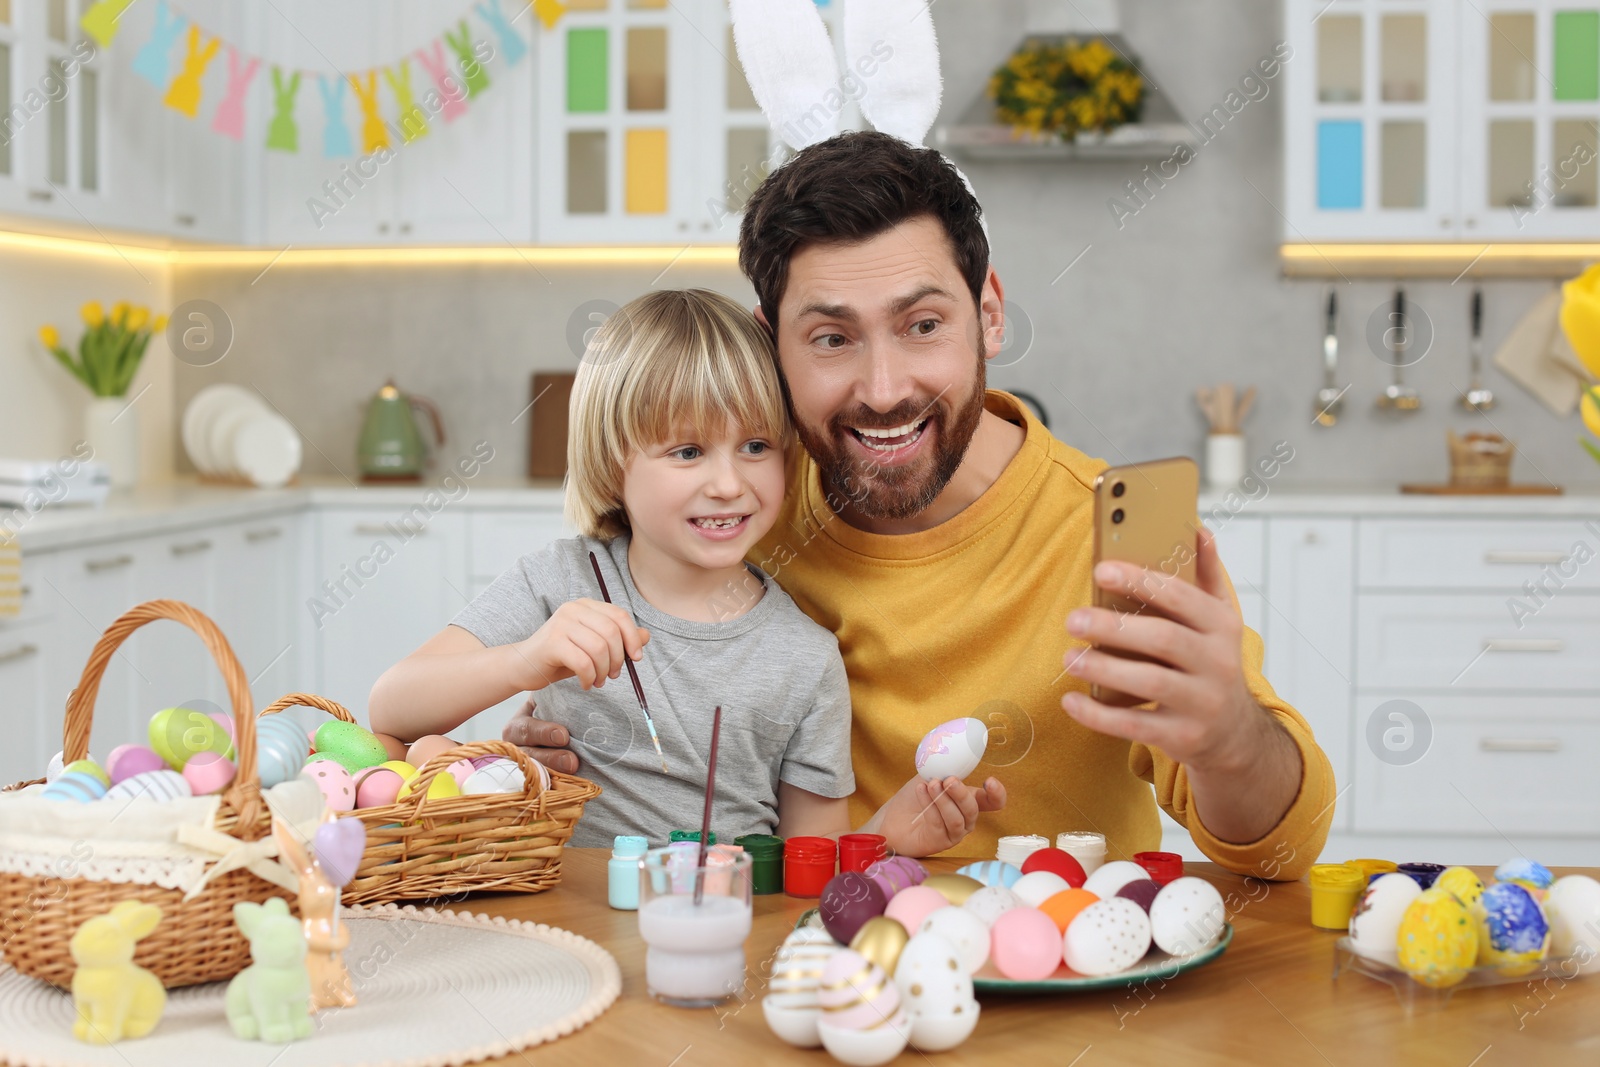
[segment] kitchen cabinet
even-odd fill
[[[226,635],[248,678],[256,710],[303,685],[301,665],[305,658],[296,628],[301,604],[291,591],[301,588],[304,522],[300,515],[292,514],[222,527],[215,535],[217,558],[213,603],[209,614]]]
[[[307,69],[294,104],[300,144],[298,154],[266,149],[258,138],[250,150],[261,179],[263,241],[272,245],[525,244],[533,240],[533,63],[531,51],[512,66],[479,19],[467,20],[475,43],[494,51],[485,66],[491,84],[456,117],[424,113],[424,132],[408,141],[396,120],[390,87],[379,77],[381,107],[388,120],[389,149],[364,153],[361,113],[354,92],[327,68],[330,62],[353,75],[403,58],[416,100],[422,101],[433,84],[414,53],[434,41],[464,13],[455,0],[426,0],[391,13],[375,13],[371,7],[300,1],[287,4],[287,17],[266,24],[263,51]],[[329,158],[324,152],[326,121],[324,82],[329,93],[343,92],[342,116],[358,154]],[[526,37],[536,24],[531,12],[512,25]],[[446,48],[454,78],[461,79],[451,52]]]
[[[554,30],[539,35],[539,236],[542,243],[735,243],[741,206],[765,174],[773,143],[739,66],[725,4],[719,0],[584,0],[572,4]],[[838,5],[827,6],[823,18],[836,22]]]
[[[1483,239],[1578,239],[1599,234],[1600,114],[1600,8],[1550,0],[1500,0],[1476,7],[1445,0],[1285,0],[1285,21],[1294,56],[1286,65],[1285,164],[1288,197],[1286,239],[1469,241]]]
[[[6,743],[0,746],[0,787],[42,775],[50,755],[59,749],[62,736],[60,717],[52,720],[44,711],[53,705],[49,698],[50,673],[48,656],[53,646],[54,620],[39,620],[0,627],[0,730],[4,731]]]
[[[102,633],[120,615],[140,602],[136,568],[137,558],[148,553],[146,544],[112,542],[61,551],[55,561],[55,577],[47,580],[57,603],[54,648],[49,651],[51,678],[50,720],[58,732],[63,722],[67,700]],[[133,641],[126,642],[109,658],[96,701],[89,750],[103,755],[116,745],[144,739],[149,716],[160,708],[146,707],[138,697],[154,688],[135,662]]]

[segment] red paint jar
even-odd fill
[[[787,895],[799,897],[819,897],[835,873],[836,847],[834,840],[818,837],[791,837],[784,842],[784,891]]]
[[[1153,851],[1134,854],[1133,860],[1142,867],[1158,885],[1164,885],[1184,875],[1182,855],[1174,853]]]
[[[838,841],[839,855],[839,869],[841,873],[849,871],[864,872],[869,866],[886,858],[888,854],[886,840],[883,835],[864,833],[854,833],[841,836]]]

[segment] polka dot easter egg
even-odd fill
[[[977,891],[962,905],[963,909],[972,913],[987,926],[992,927],[997,919],[1006,912],[1015,908],[1026,906],[1020,898],[1009,889],[997,886],[983,888]]]
[[[1478,940],[1476,925],[1467,906],[1448,890],[1433,888],[1424,891],[1408,905],[1398,929],[1397,956],[1400,967],[1419,983],[1434,988],[1446,988],[1457,984],[1465,978],[1477,958]]]
[[[938,909],[927,917],[918,930],[919,934],[931,933],[940,937],[953,947],[964,970],[969,975],[976,973],[988,959],[991,936],[990,928],[979,918],[963,906]]]
[[[1151,945],[1151,919],[1137,904],[1123,897],[1095,902],[1082,910],[1066,928],[1063,943],[1063,957],[1068,968],[1082,975],[1095,976],[1114,974],[1127,969],[1144,957]]]
[[[943,1051],[957,1046],[971,1034],[977,1023],[979,1007],[974,997],[973,983],[960,960],[960,951],[938,934],[925,931],[913,938],[901,955],[894,977],[910,1022],[910,1044],[923,1051]]]
[[[1532,973],[1546,953],[1550,938],[1548,923],[1538,902],[1524,886],[1508,881],[1487,886],[1481,899],[1484,914],[1478,925],[1480,964],[1493,966],[1503,976],[1516,977]]]
[[[314,781],[323,795],[325,803],[329,810],[342,813],[355,810],[356,790],[351,774],[337,761],[327,758],[318,758],[309,761],[301,772],[302,776]]]

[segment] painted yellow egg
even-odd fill
[[[1436,879],[1433,888],[1448,891],[1475,914],[1481,909],[1481,899],[1484,889],[1484,884],[1478,876],[1467,867],[1455,866],[1446,869]]]
[[[1477,925],[1467,907],[1451,891],[1435,888],[1424,891],[1409,904],[1401,920],[1397,937],[1398,964],[1417,982],[1433,988],[1447,988],[1462,981],[1476,961],[1478,946]]]

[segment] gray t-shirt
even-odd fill
[[[777,824],[777,791],[780,780],[828,798],[848,797],[855,789],[850,753],[851,712],[846,673],[834,634],[809,619],[768,575],[749,566],[765,593],[745,614],[724,622],[693,622],[660,612],[639,594],[627,564],[628,536],[607,543],[587,538],[563,539],[519,559],[451,620],[490,647],[526,640],[565,602],[582,597],[603,600],[587,554],[594,550],[614,602],[629,611],[652,636],[636,666],[670,771],[663,774],[627,672],[586,693],[572,677],[533,693],[538,717],[566,725],[582,765],[580,772],[605,791],[587,806],[570,842],[574,847],[610,847],[616,835],[638,834],[661,846],[671,830],[701,827],[714,706],[723,706],[712,824],[720,842],[748,833],[773,833]]]

